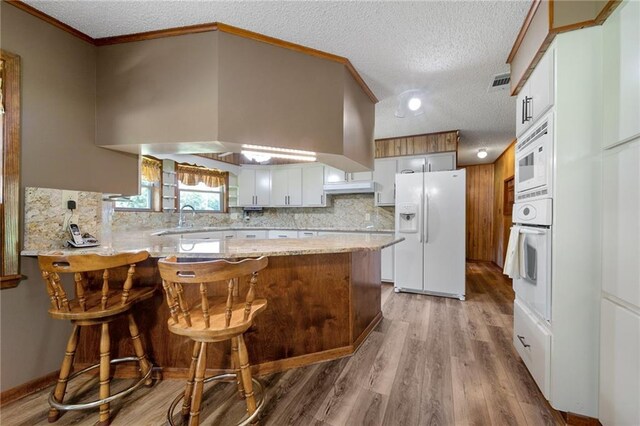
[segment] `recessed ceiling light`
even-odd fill
[[[408,102],[408,108],[412,111],[416,111],[420,108],[422,103],[420,99],[416,97],[412,97]]]
[[[482,148],[484,149],[479,149],[477,155],[480,159],[482,159],[486,158],[488,154],[486,150],[486,149]]]

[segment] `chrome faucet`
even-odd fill
[[[186,221],[184,217],[184,209],[189,208],[193,211],[192,216],[194,219],[196,213],[195,209],[192,205],[186,204],[180,208],[179,216],[178,227],[183,227],[187,226]],[[190,225],[193,226],[193,225],[194,224]]]

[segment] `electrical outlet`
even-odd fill
[[[365,221],[369,221],[371,220],[371,216],[370,213],[366,213],[365,216]]]
[[[62,206],[63,210],[67,211],[67,202],[70,201],[74,201],[76,204],[76,208],[77,210],[79,206],[78,203],[78,191],[63,190],[62,193]]]

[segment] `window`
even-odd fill
[[[150,182],[143,181],[141,185],[141,192],[139,195],[128,197],[127,199],[117,200],[115,203],[115,209],[120,209],[152,210],[153,202],[154,184]]]
[[[178,187],[179,191],[179,206],[190,205],[197,211],[208,212],[224,212],[224,185],[215,187],[209,187],[203,181],[195,185],[187,185],[180,182]]]
[[[141,181],[140,194],[138,195],[127,197],[115,201],[115,209],[120,210],[131,210],[154,211],[159,210],[160,187],[162,166],[160,161],[154,158],[148,157],[142,157],[140,166],[141,174]]]

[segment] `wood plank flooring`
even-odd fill
[[[559,414],[548,405],[511,344],[513,295],[510,283],[493,264],[485,263],[467,263],[467,301],[419,295],[394,293],[392,286],[384,285],[382,297],[384,318],[354,356],[265,376],[268,392],[260,424],[267,425],[556,425],[564,424]],[[142,388],[112,406],[114,414],[112,425],[164,425],[167,406],[184,385],[182,380],[163,380],[150,389]],[[243,414],[243,402],[235,398],[235,384],[219,383],[204,391],[204,424],[231,424]],[[0,413],[0,424],[5,425],[47,425],[48,399],[49,388],[3,407]],[[68,412],[59,419],[57,425],[93,425],[98,419],[98,411]],[[72,392],[83,393],[85,398],[92,397],[87,385]],[[114,386],[124,386],[131,381],[114,380]],[[215,417],[226,408],[230,410],[224,418]]]

